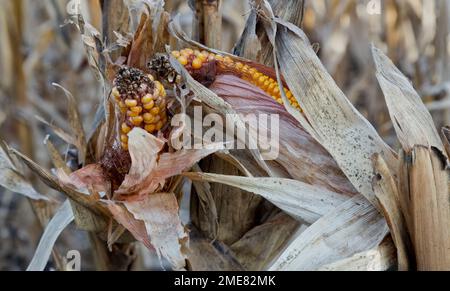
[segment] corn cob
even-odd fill
[[[172,56],[177,59],[180,64],[183,65],[192,76],[203,84],[212,83],[217,71],[221,71],[234,74],[256,86],[264,91],[280,104],[283,104],[280,88],[277,81],[270,77],[244,63],[236,62],[231,57],[225,57],[204,51],[201,52],[197,50],[187,49],[179,51],[173,51]],[[292,93],[289,89],[285,88],[284,91],[291,105],[297,109],[302,110]]]
[[[117,105],[120,113],[120,141],[124,150],[128,150],[128,134],[133,128],[138,127],[143,128],[152,135],[158,132],[168,123],[166,93],[164,87],[160,82],[154,80],[153,76],[147,74],[135,68],[123,67],[119,71],[113,83],[113,88],[111,94]]]

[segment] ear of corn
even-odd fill
[[[236,75],[261,89],[269,95],[280,104],[283,104],[280,88],[277,81],[254,68],[244,63],[234,61],[232,58],[214,54],[206,51],[193,50],[188,48],[180,51],[173,51],[172,56],[176,58],[186,69],[192,76],[203,84],[207,85],[213,82],[216,75],[219,72],[227,73]],[[302,109],[289,89],[285,88],[284,91],[292,106],[300,110]]]
[[[138,127],[142,128],[151,134],[154,134],[161,130],[168,123],[166,93],[164,87],[160,82],[154,80],[154,77],[134,68],[125,67],[120,69],[113,84],[114,84],[111,94],[118,107],[120,116],[120,139],[123,149],[128,150],[128,134],[133,128]]]

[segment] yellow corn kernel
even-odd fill
[[[125,102],[125,105],[130,108],[135,107],[139,104],[138,103],[136,100],[131,99],[127,99]]]
[[[159,121],[156,125],[156,130],[158,131],[162,129],[164,125],[162,121]]]
[[[130,112],[131,111],[135,113],[140,114],[143,110],[143,108],[139,106],[134,107],[130,108]]]
[[[130,117],[135,117],[139,116],[139,113],[138,113],[131,111],[127,111],[127,116]]]
[[[152,100],[148,103],[144,104],[144,109],[146,110],[150,110],[154,108],[155,104],[156,103]]]
[[[178,62],[183,66],[186,66],[188,64],[188,60],[186,56],[181,56],[178,58]]]
[[[244,64],[243,64],[239,62],[236,64],[236,69],[240,71],[242,71],[244,67]]]
[[[150,133],[154,133],[156,130],[156,125],[154,124],[149,124],[147,125],[146,125],[144,129],[148,132]]]
[[[158,107],[154,107],[154,108],[150,110],[150,113],[153,115],[158,115],[160,112],[160,108]]]
[[[172,54],[173,57],[178,58],[182,55],[181,54],[179,51],[173,51]]]
[[[128,139],[129,140],[127,135],[121,135],[121,142],[124,143],[128,143]]]
[[[123,143],[122,141],[121,145],[123,150],[128,151],[129,147],[128,149],[128,144],[127,143]]]
[[[143,115],[144,121],[147,124],[153,123],[155,119],[155,118],[152,114],[148,113],[146,113]]]
[[[166,100],[163,99],[159,105],[159,108],[162,109],[160,110],[164,112],[166,108],[167,103]]]
[[[119,104],[118,104],[121,109],[126,109],[127,108],[126,104],[122,101],[120,101]]]
[[[160,93],[158,94],[164,97],[166,96],[166,94],[164,86],[159,82],[157,81],[155,82],[157,91],[158,92]]]
[[[133,125],[138,126],[140,126],[144,121],[143,117],[141,116],[137,116],[135,117],[131,117],[131,121]]]
[[[123,134],[129,134],[127,133],[131,132],[132,129],[125,123],[123,123],[121,127],[121,130]]]
[[[112,90],[112,93],[111,93],[113,97],[117,100],[120,100],[120,94],[117,88],[115,86]]]
[[[195,70],[201,69],[203,65],[203,61],[199,58],[195,58],[192,63],[192,65],[193,69],[197,69]]]
[[[153,101],[153,96],[149,94],[148,94],[144,96],[141,100],[144,105],[149,103]]]

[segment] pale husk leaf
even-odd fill
[[[294,240],[268,268],[271,271],[292,271],[315,270],[327,264],[347,258],[361,252],[369,250],[379,245],[386,235],[388,231],[387,225],[383,218],[375,208],[362,196],[358,195],[339,206],[331,212],[320,219]]]
[[[54,246],[58,238],[61,234],[74,220],[74,216],[70,202],[67,200],[56,213],[47,226],[41,238],[38,246],[36,250],[33,258],[26,271],[43,271],[47,264]]]
[[[174,270],[184,270],[187,257],[186,254],[186,249],[189,238],[182,224],[178,213],[179,211],[178,202],[174,194],[157,194],[147,195],[142,201],[123,202],[127,209],[133,214],[136,219],[144,221],[146,229],[152,244],[155,248],[159,257],[164,256],[172,266]]]
[[[314,51],[306,35],[298,27],[277,19],[267,31],[274,45],[277,58],[280,65],[281,72],[285,78],[288,85],[302,108],[307,121],[299,119],[300,123],[308,130],[313,130],[310,134],[317,139],[334,158],[340,167],[358,191],[364,195],[373,205],[378,206],[372,187],[373,168],[370,160],[373,154],[378,153],[382,155],[391,169],[395,169],[396,161],[395,155],[389,147],[384,142],[373,127],[354,107],[339,88],[326,70]]]
[[[293,180],[274,178],[252,178],[200,173],[190,173],[185,175],[194,180],[205,181],[213,183],[219,183],[234,187],[263,196],[265,198],[284,211],[300,221],[309,223],[313,223],[336,208],[351,197]]]

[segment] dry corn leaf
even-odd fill
[[[450,128],[448,127],[443,127],[441,131],[441,135],[443,140],[445,149],[448,157],[449,155],[450,157]]]
[[[168,260],[174,270],[182,270],[186,267],[188,236],[183,226],[179,217],[179,209],[177,200],[174,194],[164,194],[154,194],[148,195],[140,201],[128,202],[123,202],[127,209],[133,214],[136,219],[141,220],[145,222],[146,229],[152,244],[155,248],[159,258],[163,257]]]
[[[155,168],[157,164],[158,155],[162,150],[165,145],[165,141],[161,140],[139,128],[135,128],[132,132],[129,133],[129,151],[132,161],[132,165],[128,175],[126,177],[119,191],[127,191],[127,189],[134,187],[144,182]]]
[[[279,254],[292,234],[294,234],[299,227],[299,223],[284,213],[279,213],[260,226],[257,226],[244,235],[240,240],[232,245],[231,248],[239,261],[244,266],[246,270],[259,271],[263,271],[266,266]]]
[[[360,253],[356,254],[349,258],[335,262],[319,268],[319,271],[388,271],[393,269],[397,263],[396,250],[392,240],[386,239],[384,242],[374,249]]]
[[[198,195],[192,195],[191,202],[191,217],[194,225],[202,231],[205,236],[212,239],[216,239],[228,245],[231,245],[240,239],[246,233],[255,226],[255,221],[259,220],[259,215],[261,207],[264,202],[263,198],[237,188],[228,186],[224,184],[213,183],[209,184],[211,191],[214,204],[217,211],[217,220],[212,216],[212,220],[202,212],[196,199]],[[212,157],[202,161],[200,165],[202,170],[214,173],[221,173],[236,176],[241,175],[241,172],[231,164],[223,160],[216,157]],[[218,221],[217,235],[207,232],[209,229],[213,229]]]
[[[140,181],[142,178],[142,183],[134,185],[123,184],[119,190],[114,193],[117,195],[123,196],[130,195],[136,195],[140,196],[149,193],[154,193],[160,186],[165,184],[166,179],[179,175],[185,171],[189,170],[194,164],[208,156],[222,149],[223,145],[220,144],[210,146],[210,149],[196,150],[183,150],[173,153],[165,153],[160,155],[158,163],[152,170],[149,175],[139,177]],[[143,161],[144,164],[149,162],[147,161]],[[144,148],[140,151],[148,150]]]
[[[219,241],[213,241],[206,239],[194,228],[190,232],[190,238],[188,258],[189,266],[189,271],[243,271],[244,269],[237,260],[231,250],[224,244]]]
[[[89,190],[97,192],[106,192],[108,189],[108,182],[106,181],[103,168],[97,164],[93,164],[85,167],[73,173],[68,175],[63,169],[59,169],[55,172],[60,182],[64,184],[80,191],[85,191]]]
[[[271,21],[271,26],[266,30],[276,48],[275,52],[280,66],[281,72],[285,78],[286,82],[302,108],[309,124],[305,124],[305,120],[298,119],[300,123],[308,130],[312,129],[311,135],[316,138],[333,157],[342,170],[358,191],[364,195],[370,202],[377,206],[377,202],[372,188],[373,169],[370,160],[373,154],[378,153],[382,155],[391,169],[395,169],[396,161],[395,155],[389,147],[383,141],[371,124],[356,110],[336,84],[323,65],[312,48],[306,35],[298,27],[277,19]]]
[[[237,114],[230,105],[220,98],[213,92],[192,78],[192,77],[182,65],[175,59],[171,57],[170,62],[172,66],[180,75],[185,82],[188,88],[194,93],[195,97],[224,116],[229,115],[230,118],[226,121],[232,122],[226,126],[232,127],[236,126],[239,128],[246,128],[245,123]],[[217,51],[206,47],[189,39],[182,31],[176,19],[169,24],[170,33],[175,37],[182,41],[214,53],[218,53],[224,55],[231,55],[226,53]],[[259,150],[251,150],[251,152],[259,166],[263,168],[271,176],[272,172],[263,159]],[[258,143],[253,138],[249,138],[249,141],[243,140],[238,141],[249,145],[252,149],[257,147]],[[247,134],[245,135],[251,137],[251,135]]]
[[[234,51],[235,54],[258,62],[273,67],[273,48],[270,44],[258,14],[259,9],[262,1],[258,0],[253,2],[253,8],[251,11],[243,33]],[[267,0],[272,9],[275,16],[301,27],[301,23],[303,18],[304,6],[304,1],[278,0]]]
[[[154,249],[151,242],[147,232],[143,221],[137,220],[134,217],[121,203],[117,203],[112,201],[103,201],[106,205],[116,221],[128,230],[133,236],[136,240],[140,242],[149,250],[153,251]]]
[[[64,194],[70,199],[84,207],[90,210],[96,214],[102,216],[108,216],[109,212],[106,208],[101,205],[97,203],[98,201],[72,188],[65,185],[43,168],[30,159],[14,149],[10,149],[10,152],[26,165],[31,171],[39,177],[44,184],[53,189]]]
[[[210,239],[215,240],[217,239],[219,226],[218,219],[218,212],[214,198],[214,197],[211,191],[211,184],[204,182],[193,181],[193,185],[196,193],[195,193],[199,200],[200,207],[201,209],[197,210],[203,213],[198,213],[200,226],[199,227],[203,232],[207,234]],[[193,167],[194,171],[198,173],[202,172],[200,167],[197,165]],[[206,215],[206,220],[200,220],[200,217],[205,217]],[[191,211],[191,217],[193,216],[192,213],[194,211]]]
[[[420,97],[409,81],[382,51],[373,46],[372,51],[377,70],[377,77],[386,99],[386,100],[396,133],[405,151],[410,152],[415,145],[420,145],[438,148],[445,156],[445,150],[432,118],[422,101]]]
[[[274,101],[272,97],[268,95],[260,89],[237,77],[229,75],[218,76],[210,89],[232,106],[235,111],[242,115],[260,113],[258,114],[279,115],[279,128],[269,129],[279,131],[279,155],[276,161],[285,168],[292,178],[306,183],[324,187],[332,191],[348,195],[357,193],[354,188],[342,172],[334,160],[326,150],[304,130],[294,118],[287,112],[283,106]]]
[[[53,164],[55,168],[62,169],[68,176],[71,172],[71,170],[67,165],[54,145],[50,140],[51,139],[48,135],[44,141],[44,143],[47,147],[47,149]]]
[[[390,229],[393,240],[397,249],[398,265],[398,270],[403,271],[409,270],[413,263],[410,259],[411,250],[411,243],[406,222],[402,212],[401,213],[400,198],[396,184],[396,183],[385,162],[379,155],[375,155],[374,160],[375,175],[374,180],[374,192],[381,205],[384,216]]]
[[[77,148],[79,152],[79,158],[81,163],[84,164],[86,157],[87,143],[83,126],[78,109],[78,102],[70,92],[61,86],[57,84],[52,85],[62,90],[63,90],[68,101],[67,105],[68,117],[69,125],[76,143],[74,144]]]
[[[361,195],[358,195],[342,204],[320,219],[297,237],[293,241],[268,268],[270,271],[289,271],[316,270],[323,266],[352,256],[358,253],[372,249],[379,245],[386,235],[388,231],[387,225],[383,218],[375,208]]]
[[[450,270],[450,264],[450,224],[449,181],[446,157],[443,157],[440,151],[435,150],[431,150],[426,146],[415,146],[411,153],[404,154],[403,166],[406,170],[407,175],[403,176],[400,183],[407,185],[407,192],[401,192],[402,198],[401,200],[403,212],[409,213],[409,219],[408,224],[410,233],[416,256],[417,269],[426,271],[437,270]]]
[[[212,183],[219,183],[234,187],[260,195],[293,217],[299,220],[310,224],[315,222],[323,216],[329,213],[343,203],[352,197],[336,193],[314,186],[293,180],[274,178],[250,178],[242,177],[200,173],[187,173],[184,175],[191,179],[201,181],[206,181]]]
[[[0,186],[1,186],[11,191],[16,193],[21,194],[31,199],[36,200],[40,200],[47,201],[50,199],[37,192],[33,187],[22,174],[20,174],[13,162],[8,155],[0,145]]]
[[[58,238],[61,234],[74,220],[74,216],[70,202],[67,200],[60,208],[56,213],[47,226],[41,238],[38,246],[32,260],[28,266],[27,271],[44,271],[52,252],[54,246]]]
[[[161,53],[164,52],[165,47],[157,44],[162,44],[169,43],[167,39],[169,37],[169,33],[167,32],[167,25],[169,21],[169,15],[158,7],[158,3],[145,3],[146,11],[142,13],[140,23],[134,36],[130,51],[128,58],[128,65],[134,67],[141,69],[145,69],[149,59],[157,53]],[[163,35],[160,31],[166,31]]]

